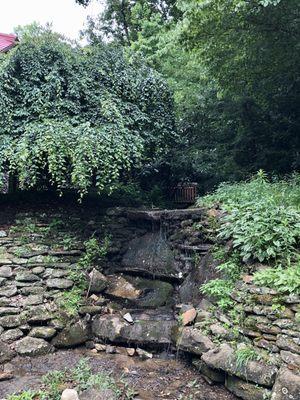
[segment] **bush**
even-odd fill
[[[261,261],[288,261],[293,259],[298,247],[300,238],[300,178],[297,174],[290,180],[270,182],[261,170],[253,179],[247,182],[232,184],[223,184],[212,194],[198,200],[198,205],[214,206],[217,202],[226,213],[221,220],[221,226],[219,230],[219,238],[233,241],[233,245],[238,251],[245,262],[251,259]]]
[[[255,273],[254,278],[254,282],[259,285],[265,286],[276,289],[279,293],[300,294],[300,261],[296,265],[285,268],[281,267],[273,268],[268,268],[264,270]]]

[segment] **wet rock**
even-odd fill
[[[116,298],[127,300],[131,300],[136,299],[141,295],[142,291],[138,289],[126,279],[124,277],[120,276],[111,276],[109,277],[110,279],[108,288],[105,293]]]
[[[0,339],[0,364],[7,362],[8,362],[14,358],[16,354],[16,353],[12,348],[11,350],[10,346],[5,343]]]
[[[52,341],[52,345],[59,348],[64,348],[73,347],[84,343],[89,340],[90,336],[90,332],[88,324],[82,320],[81,320],[69,325],[62,330]]]
[[[195,328],[185,327],[178,332],[176,343],[177,348],[191,353],[200,355],[215,347],[215,346],[208,336],[201,333],[201,331]]]
[[[299,373],[292,371],[285,367],[281,367],[278,374],[275,384],[272,391],[271,400],[298,400],[300,393],[300,377]]]
[[[267,389],[254,384],[249,383],[234,376],[227,375],[225,385],[228,389],[228,390],[244,400],[264,400],[270,398],[271,391]]]
[[[23,332],[19,329],[18,328],[14,329],[11,329],[6,331],[1,334],[0,339],[1,340],[5,342],[10,343],[22,337],[23,336]]]
[[[65,389],[62,394],[61,396],[61,400],[80,400],[78,396],[78,394],[76,390],[72,389]],[[91,397],[90,399],[92,399]]]
[[[222,344],[217,348],[213,349],[202,355],[202,360],[212,368],[219,369],[224,371],[231,375],[235,375],[241,378],[267,387],[271,387],[274,383],[277,372],[277,367],[256,361],[249,361],[244,365],[240,365],[237,361],[234,350],[230,346],[226,344]]]
[[[72,287],[74,283],[73,281],[69,279],[64,279],[54,278],[52,279],[48,279],[46,282],[46,284],[48,288],[67,289]]]
[[[100,293],[104,291],[107,287],[108,285],[108,281],[105,275],[102,274],[102,273],[95,269],[93,269],[89,275],[90,283],[90,292],[93,293]]]
[[[136,272],[142,273],[146,276],[166,277],[173,278],[178,278],[180,271],[178,264],[175,261],[173,252],[166,240],[162,236],[158,229],[157,231],[147,233],[141,237],[135,238],[129,242],[128,249],[124,255],[122,261],[119,271]]]
[[[216,268],[217,265],[210,254],[206,254],[201,260],[200,265],[194,266],[189,274],[181,286],[179,290],[180,298],[183,303],[190,303],[194,305],[192,306],[197,306],[201,300],[203,296],[199,290],[199,287],[207,281],[218,278],[219,274]]]
[[[17,353],[23,356],[33,356],[44,355],[48,353],[53,351],[53,347],[47,342],[43,339],[31,337],[28,336],[24,338],[15,343],[15,349]]]
[[[9,278],[13,275],[12,268],[8,266],[4,266],[0,267],[0,277],[5,278]]]
[[[53,337],[56,333],[56,330],[52,327],[35,327],[29,332],[29,336],[36,337],[36,338],[49,339]]]

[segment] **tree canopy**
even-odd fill
[[[102,44],[80,48],[72,45],[47,29],[24,35],[19,47],[0,58],[0,171],[9,170],[18,175],[22,187],[35,187],[45,179],[61,191],[67,187],[73,187],[83,196],[91,185],[95,185],[100,193],[104,189],[113,190],[115,184],[131,170],[136,170],[144,163],[149,164],[172,143],[174,134],[174,122],[172,96],[164,80],[154,71],[135,59],[126,57],[122,49],[113,45]]]

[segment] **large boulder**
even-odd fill
[[[271,400],[300,400],[300,373],[289,369],[285,367],[281,367],[278,374],[275,384],[272,391]]]
[[[272,387],[275,381],[275,378],[278,370],[276,366],[266,364],[266,363],[255,361],[249,361],[242,365],[238,361],[234,351],[228,344],[222,344],[217,348],[213,349],[202,355],[202,360],[212,368],[219,369],[224,371],[231,375],[235,375],[238,377],[254,383],[268,387]]]
[[[78,320],[78,321],[65,327],[52,341],[52,345],[58,348],[64,348],[73,347],[84,343],[90,339],[90,331],[89,326],[86,321],[82,320]]]
[[[162,237],[161,233],[158,229],[157,231],[147,233],[141,237],[134,238],[129,243],[127,252],[123,255],[122,263],[119,269],[120,271],[137,272],[143,273],[146,276],[150,276],[174,278],[181,277],[181,272],[178,265],[175,260],[174,253],[166,240]]]
[[[31,337],[28,336],[24,338],[15,343],[15,349],[17,353],[23,356],[33,356],[44,355],[53,351],[53,347],[47,342],[43,339]]]

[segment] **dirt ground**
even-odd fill
[[[210,386],[195,370],[190,367],[183,361],[169,359],[165,360],[156,358],[143,361],[135,357],[130,357],[120,354],[110,354],[102,353],[94,354],[90,351],[85,349],[76,349],[74,350],[60,351],[56,353],[34,358],[16,358],[4,366],[5,370],[12,370],[14,375],[13,380],[0,382],[0,398],[5,399],[8,395],[19,392],[23,390],[36,389],[40,388],[41,377],[50,371],[72,368],[81,358],[87,358],[92,368],[95,373],[100,371],[111,372],[117,380],[122,379],[128,384],[130,388],[134,388],[137,393],[136,400],[154,400],[158,399],[179,400],[190,400],[194,399],[205,400],[233,400],[238,399],[221,386]]]

